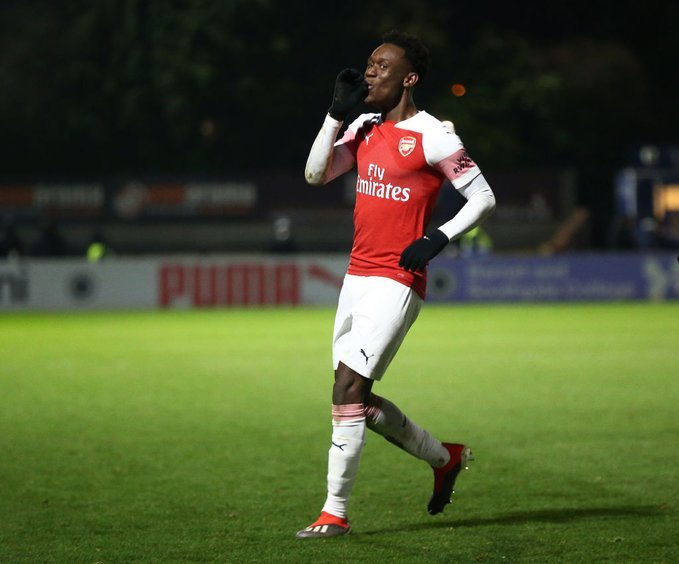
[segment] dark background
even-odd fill
[[[419,34],[431,48],[434,69],[415,94],[418,107],[454,122],[471,155],[484,170],[505,169],[573,168],[577,173],[578,202],[594,211],[593,245],[603,246],[606,221],[613,212],[612,178],[616,170],[628,163],[639,143],[678,145],[679,7],[671,1],[578,1],[537,6],[532,3],[421,1],[276,2],[272,1],[160,0],[72,1],[17,0],[0,3],[0,169],[4,177],[159,173],[194,174],[241,174],[251,172],[303,170],[308,150],[329,105],[336,73],[347,65],[361,69],[385,30],[396,27]],[[467,95],[455,98],[449,89],[453,83],[465,84]]]

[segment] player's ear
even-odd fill
[[[414,72],[410,72],[404,77],[403,82],[403,86],[407,88],[411,88],[415,86],[419,80],[419,76],[418,73]]]

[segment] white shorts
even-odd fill
[[[341,362],[364,377],[376,380],[380,380],[397,352],[407,333],[419,314],[423,302],[422,298],[409,287],[388,278],[373,276],[367,277],[346,274],[339,298],[334,327],[333,346],[333,361],[335,370]]]

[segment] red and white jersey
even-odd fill
[[[423,298],[426,288],[426,274],[409,272],[398,266],[401,253],[411,243],[424,235],[442,183],[447,178],[459,189],[481,173],[474,162],[468,157],[460,139],[437,119],[421,110],[415,116],[400,122],[382,121],[380,114],[363,114],[350,124],[343,137],[334,144],[341,151],[346,149],[353,155],[357,167],[356,200],[354,212],[354,239],[348,269],[349,274],[364,276],[384,276],[395,280],[413,288]]]

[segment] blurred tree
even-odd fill
[[[574,168],[578,176],[578,205],[591,211],[593,243],[597,246],[604,247],[608,239],[609,223],[613,210],[613,178],[615,169],[624,165],[628,147],[652,117],[648,100],[648,79],[637,56],[621,43],[609,40],[573,39],[539,47],[516,34],[487,31],[472,48],[469,57],[451,82],[463,82],[466,89],[465,96],[456,96],[449,92],[439,97],[434,105],[436,113],[453,121],[471,154],[486,168],[546,167],[555,166]]]
[[[318,124],[328,106],[336,73],[345,66],[361,67],[385,30],[396,26],[421,35],[432,49],[434,69],[416,96],[419,106],[452,119],[475,157],[487,167],[562,163],[574,157],[583,161],[595,152],[598,160],[625,156],[621,146],[637,136],[668,141],[676,138],[677,106],[670,95],[679,80],[672,64],[677,58],[675,26],[679,12],[668,0],[648,0],[650,8],[641,12],[631,0],[602,3],[580,2],[542,6],[528,18],[513,6],[498,2],[461,7],[446,0],[392,1],[387,8],[377,0],[347,0],[334,6],[331,17],[322,3],[263,0],[109,0],[89,1],[7,0],[0,4],[0,165],[6,174],[11,172],[238,171],[258,169],[301,169]],[[466,84],[467,94],[456,99],[448,90],[453,81]]]
[[[16,158],[7,160],[10,168],[40,165],[49,170],[89,170],[198,168],[217,163],[223,168],[252,164],[242,146],[257,145],[256,122],[265,123],[281,111],[283,97],[294,98],[297,75],[279,76],[275,69],[288,56],[292,43],[290,32],[277,31],[275,3],[267,0],[195,0],[178,4],[154,0],[102,0],[93,4],[84,0],[72,0],[58,5],[34,0],[5,11],[0,69],[0,78],[7,87],[0,97],[0,117]]]
[[[486,31],[473,47],[465,64],[452,75],[449,83],[458,82],[465,84],[466,94],[457,97],[449,90],[435,100],[435,112],[454,121],[457,130],[479,160],[492,166],[531,165],[535,166],[579,164],[592,159],[607,166],[624,157],[624,145],[630,140],[627,132],[636,130],[649,119],[646,85],[647,81],[638,59],[630,50],[616,42],[579,39],[539,48],[518,35]]]

